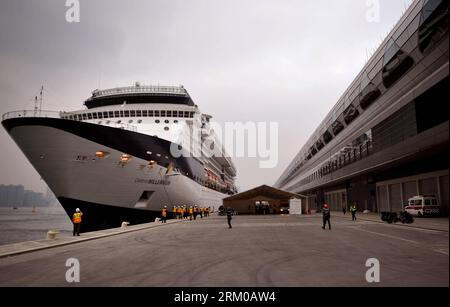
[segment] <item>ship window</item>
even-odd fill
[[[123,121],[120,120],[118,120],[117,123],[119,124]]]
[[[147,110],[143,110],[142,112],[142,116],[145,117],[149,116],[148,115],[148,111]]]
[[[163,110],[161,112],[161,117],[166,117],[166,112],[167,111]]]
[[[98,124],[101,125],[102,123],[102,121],[98,121]]]
[[[102,119],[103,117],[103,115],[100,111],[98,114],[98,119]]]
[[[108,116],[108,112],[103,112],[103,118],[110,118]]]
[[[86,120],[87,119],[87,115],[85,114],[83,114],[82,117],[83,120]]]
[[[163,121],[167,124],[169,123],[169,120],[167,120]]]
[[[167,117],[172,117],[172,111],[168,110],[167,113]]]
[[[130,117],[130,111],[126,110],[128,111],[124,111],[124,117]]]
[[[189,112],[187,111],[184,112],[184,117],[189,117]]]
[[[123,110],[122,110],[118,112],[120,112],[120,117],[125,117],[123,116],[124,112]]]
[[[174,123],[178,123],[178,120],[174,120]]]
[[[142,123],[142,122],[141,118],[139,121],[138,119],[138,123]]]
[[[193,118],[194,116],[194,112],[190,112],[190,118]]]
[[[154,115],[154,111],[153,110],[149,110],[148,112],[148,116],[151,117],[155,116]]]
[[[114,117],[120,117],[120,112],[118,111],[114,111]]]
[[[165,126],[167,127],[164,127],[165,132],[166,131],[169,131],[169,127]]]
[[[90,121],[92,118],[92,113],[88,113],[87,116]]]
[[[158,123],[156,124],[160,123],[160,121],[158,118],[156,121],[155,119],[155,123]]]
[[[130,117],[135,117],[136,115],[136,111],[135,110],[131,110],[130,113]]]
[[[109,111],[109,117],[112,118],[114,117],[114,112],[113,111]]]
[[[92,115],[93,119],[97,119],[98,117],[97,118],[97,113],[93,113]]]
[[[137,110],[136,113],[136,117],[141,117],[142,115],[142,114],[141,110]]]
[[[131,123],[129,124],[133,123],[133,120],[129,120],[128,123]]]
[[[159,111],[160,110],[155,110],[154,112],[154,116],[157,117],[159,117],[160,116]]]
[[[110,124],[110,123],[109,119],[107,122],[106,120],[106,124]]]

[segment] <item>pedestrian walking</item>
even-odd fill
[[[227,208],[226,212],[228,224],[230,229],[232,228],[231,222],[233,213],[233,209],[229,207],[230,208]]]
[[[331,230],[331,225],[330,220],[331,216],[330,211],[328,204],[324,204],[322,209],[323,217],[323,225],[322,229],[325,229],[326,224],[328,223],[329,230]]]
[[[352,221],[356,221],[357,217],[356,219],[356,215],[357,209],[356,204],[354,204],[350,207],[350,211],[352,215]]]

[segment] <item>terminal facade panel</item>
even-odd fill
[[[440,203],[442,214],[448,215],[449,190],[448,163],[449,120],[447,108],[448,101],[449,75],[448,1],[434,0],[418,0],[413,2],[407,11],[294,159],[275,184],[277,188],[309,196],[318,209],[326,201],[333,210],[341,210],[343,206],[355,203],[360,211],[367,210],[374,212],[401,211],[408,198],[422,194],[435,195]]]

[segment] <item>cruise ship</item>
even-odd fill
[[[154,221],[165,205],[171,210],[172,206],[191,205],[210,207],[216,211],[223,198],[236,193],[235,183],[236,168],[215,134],[210,121],[212,117],[201,112],[183,86],[145,86],[137,83],[132,86],[93,91],[92,96],[85,101],[83,110],[68,112],[43,111],[39,109],[9,112],[3,115],[2,124],[9,134],[56,196],[70,218],[77,207],[83,212],[82,232],[118,227],[124,221],[134,224]]]

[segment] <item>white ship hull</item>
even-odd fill
[[[172,158],[167,151],[167,141],[150,136],[116,128],[104,127],[99,131],[98,125],[59,119],[31,118],[6,119],[3,124],[11,136],[59,200],[69,217],[78,206],[84,213],[83,231],[93,230],[119,226],[122,221],[137,223],[152,221],[158,216],[162,207],[167,206],[171,212],[172,206],[187,205],[207,206],[217,210],[226,195],[203,186],[189,176],[190,168],[175,172],[167,167]],[[131,158],[127,163],[121,163],[122,154],[130,154]],[[108,156],[101,158],[95,155],[99,151],[107,152]],[[164,142],[164,152],[155,156]],[[149,160],[157,160],[154,166],[149,166]],[[135,146],[136,143],[138,148],[123,149]],[[139,156],[133,154],[133,151],[138,152]],[[192,161],[183,165],[188,166]]]

